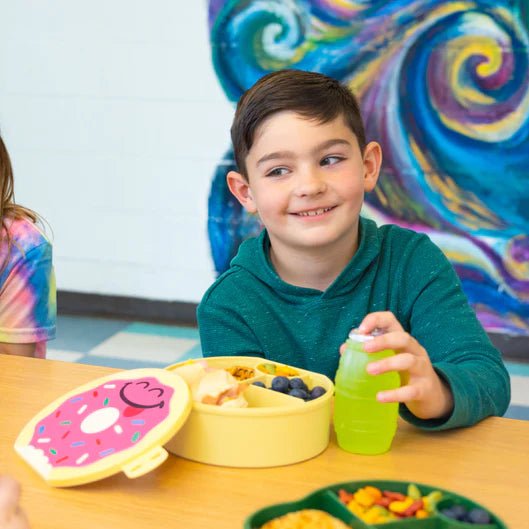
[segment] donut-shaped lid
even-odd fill
[[[63,487],[78,485],[99,480],[122,471],[131,479],[140,476],[159,466],[169,455],[162,446],[173,437],[186,420],[192,408],[192,401],[189,388],[182,378],[166,370],[153,368],[122,371],[95,380],[81,386],[59,398],[47,406],[24,426],[13,446],[18,454],[52,486]]]

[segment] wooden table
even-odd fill
[[[529,525],[527,498],[529,487],[529,422],[498,418],[490,418],[471,428],[439,433],[425,433],[401,422],[391,452],[378,456],[358,456],[339,450],[333,437],[328,450],[312,460],[285,467],[262,469],[240,469],[209,466],[171,456],[160,468],[133,481],[120,474],[92,484],[66,489],[51,489],[14,451],[12,446],[20,430],[43,406],[77,386],[114,371],[108,368],[0,355],[0,472],[12,474],[23,486],[22,503],[28,514],[33,529],[98,529],[197,528],[240,529],[245,518],[254,511],[266,505],[297,499],[318,488],[341,481],[368,479],[395,479],[435,485],[470,497],[494,511],[512,529],[526,529]]]

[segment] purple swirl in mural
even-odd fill
[[[323,72],[348,84],[360,100],[369,138],[381,142],[385,163],[376,191],[368,196],[363,213],[381,223],[396,223],[428,234],[449,257],[460,277],[469,300],[486,330],[529,336],[529,12],[526,2],[500,1],[449,2],[443,1],[376,1],[302,0],[211,1],[209,6],[212,55],[218,78],[228,98],[233,102],[262,75],[285,67]],[[214,176],[209,202],[208,232],[217,272],[226,270],[241,241],[259,231],[259,219],[247,216],[225,187],[225,174],[234,162],[229,151]]]

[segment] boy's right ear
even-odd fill
[[[253,214],[257,212],[257,210],[249,183],[243,175],[235,171],[229,171],[227,175],[227,185],[231,192],[237,199],[245,209],[249,213]]]

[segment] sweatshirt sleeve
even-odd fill
[[[231,298],[228,287],[214,284],[206,293],[197,309],[197,317],[203,356],[251,356],[264,357],[255,335],[245,321],[242,315],[238,313],[234,304],[227,301]]]
[[[421,428],[431,430],[441,430],[472,425],[489,416],[502,416],[510,403],[510,380],[499,351],[494,347],[477,318],[462,289],[460,281],[450,262],[436,245],[424,235],[411,252],[406,264],[401,287],[408,305],[405,309],[410,332],[426,350],[437,373],[450,387],[454,400],[454,409],[449,417],[435,420],[423,420],[414,416],[405,405],[401,405],[400,412],[404,419]]]

